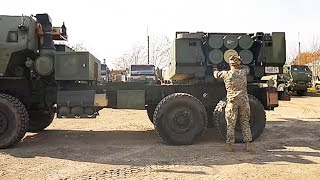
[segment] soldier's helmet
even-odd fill
[[[229,61],[229,65],[231,63],[235,63],[240,65],[241,64],[241,60],[240,56],[232,55],[231,57],[230,55]]]

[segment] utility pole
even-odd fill
[[[298,63],[300,66],[300,58],[301,50],[300,37],[300,32],[298,32],[298,52],[299,50],[298,55]]]
[[[149,49],[149,40],[148,27],[147,28],[147,55],[148,65],[150,62]]]

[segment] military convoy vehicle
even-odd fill
[[[257,139],[264,130],[266,121],[265,110],[271,110],[278,106],[277,89],[270,87],[262,88],[257,85],[261,77],[270,74],[282,73],[282,67],[285,62],[285,34],[281,32],[265,33],[209,33],[199,32],[195,33],[183,32],[177,32],[171,51],[170,64],[170,77],[174,80],[192,80],[192,84],[157,85],[159,84],[149,85],[139,82],[113,82],[101,83],[101,62],[89,52],[72,51],[67,48],[56,48],[55,41],[66,41],[68,37],[65,26],[59,27],[53,27],[51,17],[47,14],[38,14],[34,16],[0,16],[0,144],[0,148],[12,147],[22,139],[26,132],[38,132],[50,125],[56,114],[56,118],[95,118],[100,110],[104,108],[133,109],[146,109],[150,119],[160,137],[167,143],[173,145],[185,145],[192,144],[206,132],[208,124],[213,123],[224,139],[226,135],[226,122],[224,116],[224,112],[226,104],[224,82],[213,78],[212,69],[228,70],[228,57],[233,54],[239,54],[243,59],[243,63],[251,68],[248,78],[248,90],[250,99],[251,115],[250,120],[253,139]],[[236,130],[236,142],[242,142],[242,135],[238,124]]]
[[[294,92],[296,92],[298,96],[301,96],[306,95],[308,87],[312,87],[312,72],[308,66],[302,65],[284,65],[283,69],[283,73],[287,81],[287,86],[289,91]]]
[[[130,82],[145,82],[151,84],[155,84],[156,80],[157,82],[157,77],[156,70],[155,66],[151,64],[133,64],[132,66],[131,64],[127,71],[127,81]]]

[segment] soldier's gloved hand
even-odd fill
[[[217,68],[213,68],[213,77],[216,78],[217,78],[217,76],[218,72],[219,72]]]

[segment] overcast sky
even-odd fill
[[[47,13],[51,16],[54,26],[61,26],[64,21],[68,29],[69,41],[71,44],[81,43],[99,59],[106,58],[108,66],[112,66],[113,59],[119,56],[125,51],[133,46],[137,41],[146,42],[146,37],[147,27],[149,27],[149,34],[161,35],[165,35],[173,39],[176,31],[188,31],[193,32],[197,31],[212,32],[246,32],[250,33],[259,31],[266,32],[282,31],[286,32],[287,46],[287,54],[291,54],[297,50],[298,44],[298,32],[300,32],[300,38],[302,50],[306,50],[310,48],[313,37],[320,38],[320,14],[319,9],[320,5],[320,1],[314,0],[248,0],[241,1],[239,0],[172,0],[150,0],[146,1],[140,0],[93,0],[89,1],[81,0],[73,1],[61,0],[47,1],[36,0],[28,1],[24,0],[8,1],[1,2],[0,13],[6,15],[34,15],[38,13]]]

